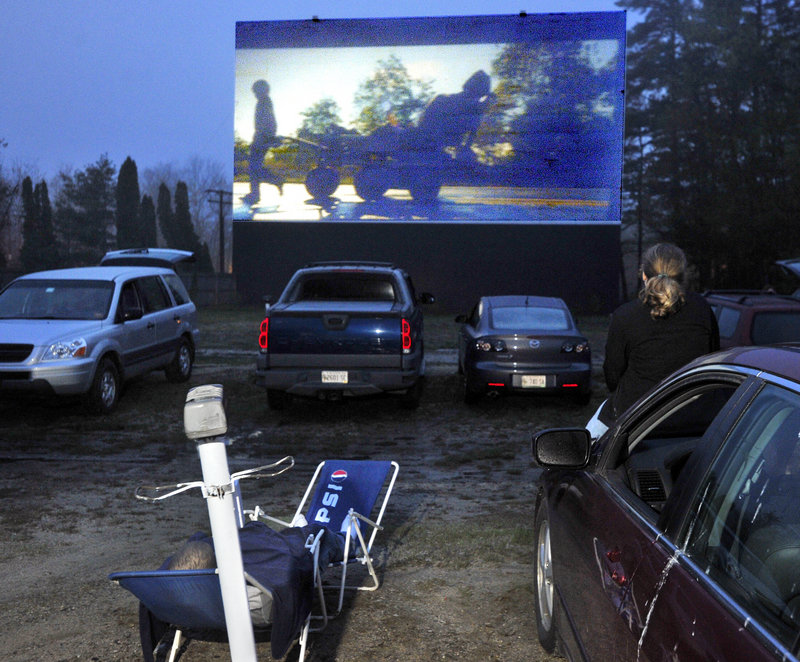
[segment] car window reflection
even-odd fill
[[[718,582],[786,646],[793,646],[800,623],[800,510],[796,507],[800,500],[800,397],[775,386],[768,386],[759,395],[733,430],[727,445],[729,451],[717,461],[700,493],[702,498],[696,509],[698,513],[687,542],[687,554]]]

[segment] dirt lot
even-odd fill
[[[227,311],[206,317],[205,346],[189,384],[171,386],[159,372],[130,384],[114,416],[87,419],[77,404],[0,401],[0,531],[0,562],[3,590],[0,599],[0,658],[8,662],[94,661],[125,662],[141,659],[135,598],[106,578],[111,571],[155,568],[195,530],[208,530],[207,508],[199,493],[189,492],[156,505],[135,500],[135,487],[201,479],[197,446],[183,435],[182,412],[186,391],[193,385],[218,382],[225,387],[230,440],[228,455],[232,471],[293,455],[297,466],[281,477],[245,484],[246,505],[261,504],[276,515],[290,515],[316,464],[328,457],[394,459],[401,467],[396,490],[385,515],[386,528],[376,544],[382,588],[350,599],[342,615],[320,633],[310,635],[309,661],[342,660],[448,660],[526,662],[551,659],[538,646],[533,618],[532,501],[536,472],[530,460],[530,433],[539,428],[585,422],[602,395],[602,380],[597,380],[593,402],[585,408],[554,398],[510,398],[487,401],[469,409],[461,402],[458,378],[448,345],[456,327],[440,322],[443,339],[431,345],[427,387],[420,409],[408,413],[393,398],[332,403],[294,401],[284,413],[268,411],[263,392],[253,384],[253,353],[248,354],[255,316]],[[193,642],[182,659],[191,662],[230,659],[227,645]],[[601,347],[602,326],[592,325],[594,348]],[[268,643],[258,647],[259,660],[271,660]],[[286,659],[296,660],[297,646]]]

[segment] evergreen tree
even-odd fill
[[[176,186],[174,199],[175,209],[173,222],[174,232],[173,243],[169,247],[187,250],[191,250],[198,254],[200,246],[199,240],[193,226],[192,221],[189,203],[188,188],[185,182],[179,181]]]
[[[131,157],[127,157],[119,171],[116,189],[116,242],[119,249],[142,247],[148,246],[144,241],[141,224],[140,195],[137,166]]]
[[[60,262],[60,258],[54,230],[52,207],[50,202],[48,188],[46,182],[43,180],[34,187],[34,198],[35,204],[39,211],[39,224],[41,251],[40,255],[41,269],[50,269],[59,266]]]
[[[39,265],[39,254],[41,247],[39,242],[41,234],[39,227],[40,214],[36,203],[32,181],[29,176],[24,178],[21,193],[24,219],[22,228],[23,242],[20,254],[20,260],[23,270],[27,272],[36,271]]]
[[[156,219],[156,210],[152,198],[147,195],[143,195],[140,207],[140,221],[142,245],[145,247],[154,247],[158,246],[158,241]]]
[[[53,228],[51,207],[46,183],[42,181],[34,187],[30,177],[26,177],[22,184],[22,197],[24,221],[22,229],[23,241],[20,254],[20,261],[23,268],[26,272],[48,269],[58,265],[58,253]]]
[[[157,203],[157,212],[158,225],[165,243],[169,247],[175,247],[176,240],[175,235],[172,207],[171,194],[167,186],[163,182],[159,185]]]
[[[197,266],[199,272],[206,273],[214,273],[215,269],[211,257],[209,248],[207,243],[203,242],[199,250],[197,257]]]
[[[85,170],[72,173],[63,171],[59,174],[60,188],[56,201],[55,224],[64,252],[64,261],[71,266],[81,266],[96,265],[108,249],[114,221],[115,186],[113,180],[116,170],[106,155],[102,155],[95,164],[88,165]]]
[[[167,232],[164,232],[164,225],[162,225],[162,231],[165,235],[168,247],[194,252],[198,265],[198,271],[214,271],[207,244],[201,243],[193,224],[191,216],[189,203],[188,188],[185,182],[179,181],[176,186],[175,195],[175,210],[171,217]],[[159,213],[162,205],[162,195],[160,189],[159,200]],[[166,202],[167,195],[163,196]]]

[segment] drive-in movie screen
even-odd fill
[[[625,21],[623,12],[360,20],[327,20],[239,22],[236,27],[234,213],[236,220],[275,221],[406,221],[410,222],[618,224],[622,157]]]

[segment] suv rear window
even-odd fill
[[[382,276],[346,274],[326,274],[312,276],[302,279],[294,289],[290,297],[290,301],[323,300],[348,300],[395,301],[395,292],[393,280],[386,276]]]
[[[757,313],[754,317],[752,327],[752,340],[754,344],[760,345],[796,341],[800,340],[800,311],[794,312],[784,311],[786,312],[767,312]]]
[[[190,303],[190,296],[180,278],[174,274],[168,274],[163,277],[177,305],[181,305]]]

